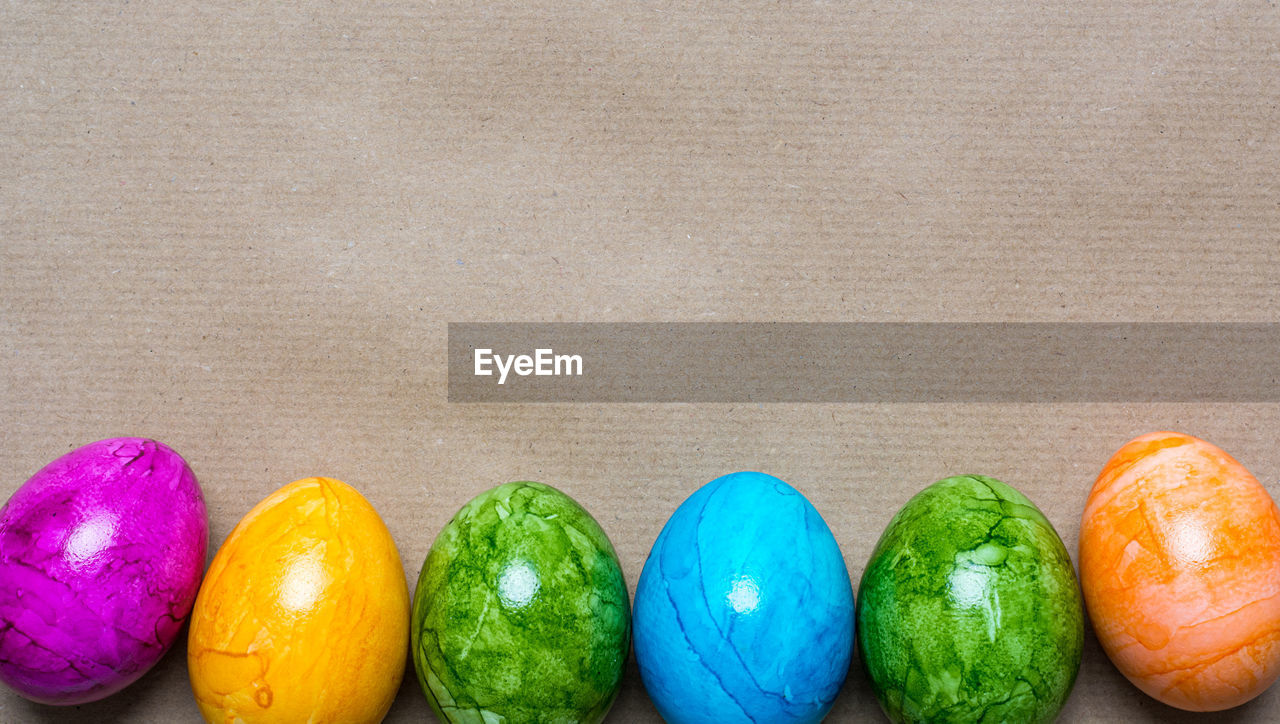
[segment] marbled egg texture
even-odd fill
[[[306,478],[285,486],[258,503],[235,527],[214,558],[194,608],[188,640],[188,670],[196,702],[206,722],[221,724],[276,724],[298,722],[313,724],[375,724],[385,717],[403,677],[408,643],[409,615],[408,586],[394,541],[374,507],[352,487],[332,478]]]
[[[422,689],[440,720],[459,724],[601,722],[616,697],[629,647],[630,619],[627,590],[614,548],[596,521],[571,498],[552,487],[534,481],[503,484],[474,498],[444,527],[433,544],[421,571],[414,600],[412,637],[414,662]]]
[[[208,526],[204,502],[197,480],[185,461],[175,451],[151,439],[115,438],[88,444],[50,463],[16,491],[0,513],[0,679],[27,698],[50,704],[77,704],[100,699],[132,683],[155,664],[172,643],[191,608],[199,586],[207,548]]]
[[[645,687],[661,715],[672,724],[766,724],[774,722],[813,723],[827,714],[846,676],[852,654],[854,621],[852,587],[840,550],[826,523],[805,497],[780,479],[754,471],[727,475],[706,484],[676,509],[655,542],[638,583],[634,614],[636,655]]]
[[[1144,692],[1172,706],[1198,711],[1213,711],[1237,706],[1258,695],[1280,676],[1280,511],[1260,483],[1239,463],[1218,447],[1192,436],[1171,432],[1156,432],[1133,439],[1117,451],[1098,476],[1083,513],[1080,541],[1081,577],[1086,603],[1101,645],[1121,672]]]
[[[943,479],[914,496],[891,521],[875,548],[861,580],[858,605],[859,641],[864,663],[883,709],[894,722],[1046,722],[1054,719],[1066,701],[1079,669],[1083,637],[1083,610],[1077,582],[1067,551],[1051,524],[1027,498],[998,480],[974,474]]]

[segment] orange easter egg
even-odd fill
[[[409,625],[409,598],[405,575],[392,537],[372,505],[352,487],[330,478],[306,478],[281,488],[254,507],[233,530],[213,560],[197,598],[191,620],[188,647],[189,676],[204,721],[219,724],[277,724],[296,721],[317,724],[375,724],[383,719],[401,682],[407,657]]]
[[[1145,693],[1169,705],[1192,711],[1217,711],[1242,704],[1264,691],[1280,674],[1280,511],[1258,480],[1223,450],[1195,437],[1172,432],[1154,432],[1129,441],[1106,463],[1089,496],[1082,519],[1079,554],[1081,580],[1086,606],[1102,647],[1120,671]]]

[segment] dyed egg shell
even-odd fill
[[[1220,449],[1200,439],[1174,432],[1155,432],[1129,441],[1107,462],[1090,493],[1083,516],[1079,547],[1082,585],[1088,610],[1101,645],[1120,671],[1145,693],[1169,705],[1195,711],[1213,711],[1237,706],[1257,696],[1280,675],[1280,514],[1267,492],[1245,468]]]
[[[1039,509],[1016,490],[993,478],[971,475],[943,479],[914,496],[891,521],[874,549],[860,584],[858,607],[859,643],[873,689],[885,712],[896,722],[1051,722],[1066,702],[1080,665],[1083,634],[1083,611],[1076,577],[1063,542]]]
[[[177,635],[196,597],[207,549],[208,526],[202,494],[193,472],[175,451],[153,440],[119,437],[92,443],[54,460],[19,488],[0,512],[0,680],[30,700],[52,704],[79,704],[103,698],[134,682],[160,659]]]
[[[403,678],[407,650],[409,605],[407,584],[395,543],[377,512],[357,491],[339,480],[311,477],[287,485],[260,502],[236,526],[214,558],[196,602],[188,640],[189,675],[199,709],[207,722],[269,723],[294,722],[358,724],[382,721]]]
[[[854,620],[852,587],[839,547],[821,516],[803,495],[776,477],[754,472],[725,475],[703,486],[676,509],[657,538],[639,580],[635,604],[635,651],[644,684],[662,717],[671,724],[710,723],[818,722],[827,714],[846,676],[852,655]]]
[[[630,619],[627,590],[616,554],[604,531],[588,513],[566,494],[538,482],[513,482],[491,489],[468,502],[439,533],[426,559],[417,584],[413,610],[412,651],[419,682],[436,716],[447,722],[601,722],[616,697],[629,647]]]

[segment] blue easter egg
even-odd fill
[[[633,610],[634,648],[644,685],[662,717],[671,724],[728,723],[758,724],[819,722],[828,712],[846,676],[854,643],[854,601],[851,583],[839,547],[824,520],[804,496],[780,479],[754,471],[722,476],[699,489],[673,513],[654,544],[639,580]]]

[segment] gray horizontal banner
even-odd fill
[[[448,398],[450,402],[839,402],[850,403],[1019,402],[1280,402],[1280,324],[1218,323],[451,323],[448,328],[449,360]]]

